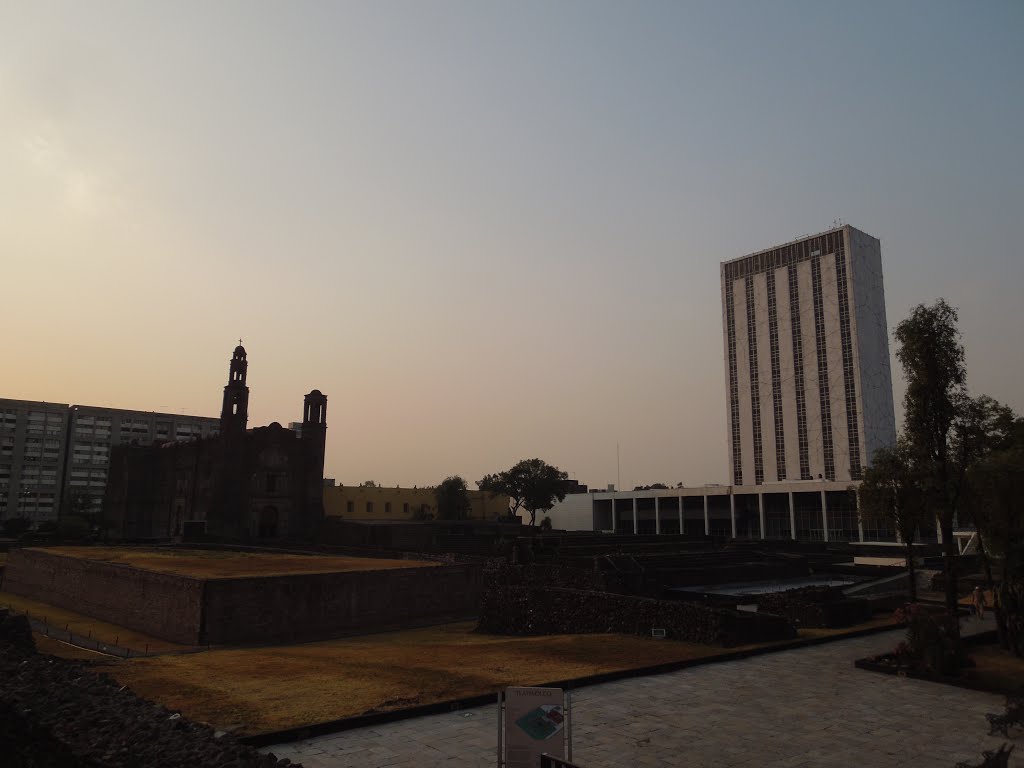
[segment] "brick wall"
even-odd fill
[[[312,639],[350,631],[371,631],[476,615],[479,609],[482,578],[481,566],[456,565],[262,578],[221,579],[207,582],[205,604],[206,642],[214,644]]]
[[[2,589],[18,595],[43,602],[171,641],[186,644],[196,644],[199,640],[202,581],[182,576],[145,571],[128,566],[63,556],[33,549],[17,549],[10,551]]]

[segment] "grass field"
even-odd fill
[[[181,712],[193,719],[250,734],[495,692],[509,685],[533,685],[601,673],[714,656],[738,649],[621,635],[561,635],[541,637],[515,637],[475,634],[472,621],[435,627],[290,646],[228,650],[102,663],[103,670],[138,694]],[[822,636],[822,631],[800,631],[802,637]],[[873,627],[890,623],[888,618],[869,623]],[[851,630],[832,630],[828,634],[842,634]]]
[[[1024,689],[1024,659],[1017,657],[995,644],[973,646],[967,651],[977,666],[966,671],[966,676],[974,683],[982,686],[988,690],[1008,693]]]
[[[435,562],[352,557],[202,550],[113,547],[46,547],[42,551],[72,557],[130,566],[147,570],[208,579],[259,576],[280,576],[284,575],[349,571],[365,571],[436,566]]]
[[[77,613],[6,592],[0,590],[0,607],[9,607],[21,613],[27,613],[36,619],[46,619],[47,623],[56,628],[67,629],[78,634],[91,637],[101,642],[109,644],[117,644],[141,651],[148,646],[150,650],[158,652],[184,650],[188,647],[150,636]],[[47,651],[63,657],[72,652],[70,647],[60,644]]]
[[[565,635],[527,638],[474,634],[472,622],[292,646],[217,651],[104,663],[101,669],[139,694],[193,718],[223,728],[237,725],[240,733],[249,734],[493,692],[511,684],[528,685],[718,654],[722,648],[671,641],[618,635]]]

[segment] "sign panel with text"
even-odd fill
[[[564,692],[558,688],[510,687],[506,689],[504,718],[505,748],[505,768],[535,768],[539,763],[540,755],[544,753],[565,758],[565,738],[566,714]]]

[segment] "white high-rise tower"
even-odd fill
[[[787,480],[859,480],[876,449],[895,443],[896,434],[879,240],[848,225],[721,264],[729,442],[730,481],[735,485],[756,485]]]

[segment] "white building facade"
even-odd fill
[[[896,435],[880,247],[878,240],[852,227],[842,227],[723,263],[721,269],[727,405],[729,479],[737,486],[801,480],[857,481],[877,448],[893,445]]]

